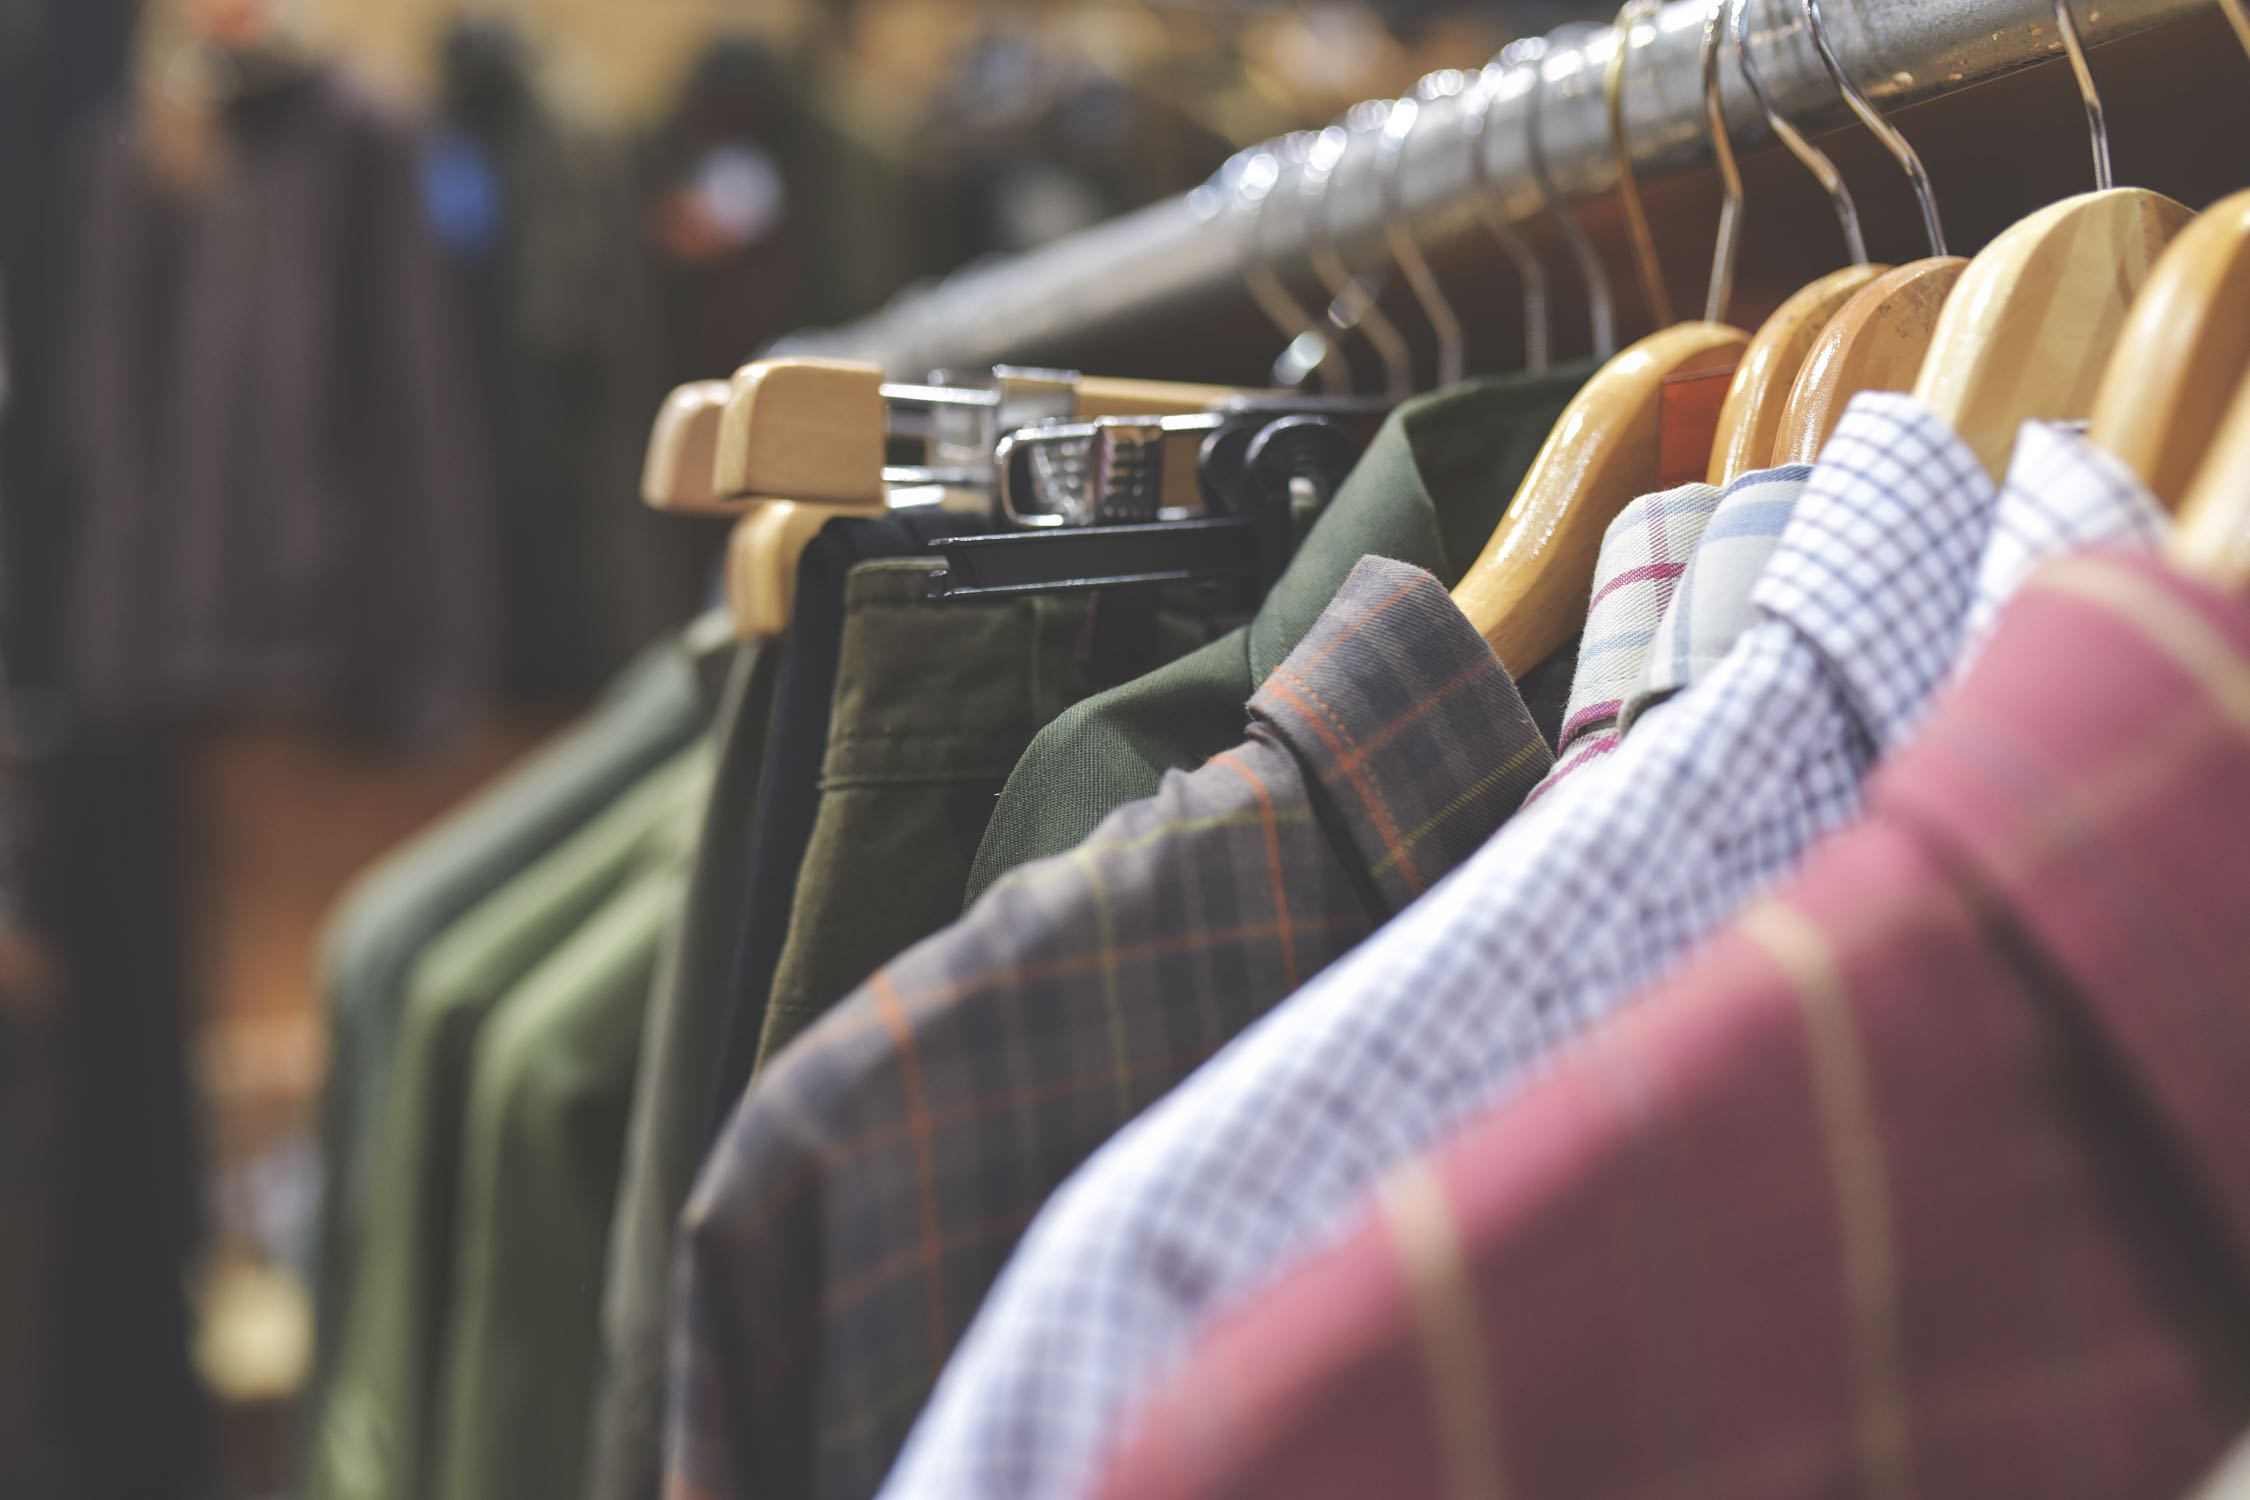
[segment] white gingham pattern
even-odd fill
[[[1969,450],[1910,397],[1860,396],[1825,451],[1755,598],[1766,614],[1722,664],[1602,762],[1520,815],[1477,855],[1366,944],[1249,1030],[1098,1153],[1049,1201],[952,1360],[883,1491],[885,1500],[1058,1500],[1083,1493],[1135,1395],[1177,1358],[1202,1322],[1331,1229],[1382,1174],[1519,1081],[1544,1055],[1666,970],[1682,951],[1788,872],[1812,842],[1859,811],[1861,780],[1878,753],[1906,733],[1951,663],[1993,510],[1994,488]]]
[[[1620,735],[1631,732],[1645,711],[1674,697],[1719,664],[1734,644],[1757,620],[1751,594],[1776,549],[1812,469],[1797,464],[1754,472],[1727,487],[1656,631],[1638,679],[1625,691],[1617,723]]]
[[[1979,567],[1976,591],[1955,676],[1962,674],[1993,628],[2003,605],[2042,563],[2061,554],[2098,547],[2152,550],[2161,547],[2171,524],[2162,506],[2122,463],[2087,440],[2076,425],[2035,421],[2023,424],[2002,487],[1991,536]]]
[[[1616,747],[1617,718],[1625,693],[1638,681],[1659,622],[1723,493],[1715,486],[1693,483],[1639,497],[1626,506],[1606,529],[1596,566],[1587,623],[1579,643],[1575,671],[1556,750],[1557,764],[1530,796],[1536,799]]]

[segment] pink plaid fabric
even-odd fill
[[[2135,557],[2078,557],[2045,570],[2006,614],[1977,667],[1924,731],[1873,780],[1867,818],[1825,843],[1791,886],[1755,905],[1666,982],[1564,1054],[1539,1083],[1386,1179],[1356,1226],[1222,1319],[1159,1390],[1095,1491],[1107,1500],[1370,1495],[1623,1497],[1681,1493],[1736,1497],[2080,1495],[2172,1500],[2208,1471],[2243,1427],[2250,1401],[2250,921],[2250,607]]]

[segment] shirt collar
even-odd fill
[[[1785,622],[1815,647],[1879,750],[1894,747],[1909,733],[1954,659],[1997,494],[1972,449],[1910,395],[1866,392],[1854,398],[1807,481],[1771,560],[1752,593],[1752,602],[1762,614]]]
[[[2034,420],[2022,426],[1996,509],[1992,531],[1979,567],[1965,635],[1964,651],[1973,652],[1989,635],[2004,606],[2044,561],[2067,552],[2099,547],[2148,550],[2160,544],[2170,525],[2163,508],[2124,465],[2086,439],[2075,426]]]
[[[1490,832],[1492,820],[1450,816],[1472,798],[1507,813],[1548,771],[1553,757],[1505,668],[1432,574],[1406,564],[1372,556],[1362,560],[1302,641],[1256,691],[1250,702],[1254,736],[1279,741],[1303,767],[1328,826],[1347,839],[1388,912],[1401,909],[1470,855]]]
[[[1641,673],[1624,694],[1619,716],[1620,730],[1629,730],[1645,710],[1680,692],[1720,661],[1755,617],[1750,602],[1753,587],[1769,562],[1811,470],[1807,465],[1791,465],[1747,474],[1729,485],[1720,498],[1660,620]]]
[[[2090,1031],[2201,1179],[2240,1255],[2250,1258],[2250,1047],[2250,925],[2240,914],[2250,855],[2241,820],[2250,803],[2250,605],[2181,577],[2153,558],[2118,554],[2072,556],[2039,573],[2004,614],[1980,659],[1928,728],[1870,783],[1870,809],[1907,823],[1962,864],[2005,914],[1982,919],[1995,941],[2036,950],[2021,972],[2056,976],[2039,985]]]
[[[1598,558],[1585,630],[1578,646],[1576,666],[1558,742],[1558,759],[1565,758],[1574,744],[1615,726],[1625,695],[1637,681],[1664,611],[1723,492],[1711,485],[1695,483],[1643,496],[1626,505],[1606,530]]]

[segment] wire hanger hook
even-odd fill
[[[2084,104],[2091,141],[2096,190],[2109,191],[2115,184],[2105,112],[2093,79],[2075,17],[2068,0],[2052,0],[2056,23]]]
[[[1461,112],[1463,132],[1467,142],[1476,207],[1489,234],[1516,267],[1523,289],[1526,369],[1534,373],[1544,372],[1551,364],[1552,333],[1549,284],[1545,267],[1505,210],[1493,188],[1487,144],[1491,112],[1508,68],[1496,60],[1479,71]]]
[[[1930,176],[1916,149],[1897,128],[1885,119],[1841,65],[1821,14],[1821,0],[1802,0],[1803,12],[1822,64],[1854,113],[1894,157],[1908,177],[1923,217],[1932,257],[1943,257],[1948,253],[1940,216]]]
[[[1641,25],[1659,11],[1662,0],[1627,0],[1613,23],[1615,42],[1604,74],[1604,93],[1609,135],[1620,198],[1634,250],[1639,274],[1656,326],[1669,326],[1674,320],[1672,305],[1662,271],[1662,265],[1635,174],[1625,118],[1624,78],[1628,55]]]
[[[1864,266],[1870,261],[1858,212],[1846,180],[1831,158],[1796,129],[1776,107],[1755,64],[1747,28],[1748,0],[1732,0],[1731,27],[1737,62],[1771,130],[1787,149],[1816,177],[1829,198],[1845,240],[1850,263]]]
[[[1278,189],[1292,153],[1301,166],[1305,142],[1301,133],[1247,151],[1236,176],[1235,194],[1243,210],[1240,269],[1244,286],[1258,307],[1290,341],[1274,367],[1275,379],[1282,385],[1293,386],[1307,374],[1317,374],[1324,391],[1335,396],[1349,393],[1349,372],[1333,339],[1284,283],[1267,258],[1261,236],[1266,207]]]
[[[1368,128],[1361,110],[1355,108],[1343,126],[1331,126],[1316,135],[1310,145],[1300,189],[1311,196],[1308,211],[1308,252],[1311,263],[1332,297],[1327,321],[1341,333],[1358,329],[1376,351],[1384,369],[1387,394],[1400,399],[1411,393],[1413,380],[1410,346],[1379,305],[1379,284],[1353,272],[1335,248],[1329,209],[1335,180],[1349,154],[1353,138]]]
[[[1719,59],[1726,0],[1713,0],[1702,33],[1700,53],[1701,85],[1706,118],[1724,195],[1706,300],[1705,321],[1722,322],[1731,297],[1738,253],[1744,198],[1743,184],[1726,121],[1721,87]]]
[[[1528,63],[1531,69],[1531,84],[1526,106],[1526,143],[1528,163],[1546,208],[1554,216],[1580,268],[1588,291],[1594,355],[1606,359],[1616,351],[1616,323],[1611,285],[1599,255],[1555,181],[1544,148],[1541,110],[1546,84],[1546,62],[1553,45],[1550,38],[1527,38],[1511,44],[1501,55],[1509,64]]]
[[[1379,164],[1386,236],[1394,257],[1437,337],[1437,381],[1440,388],[1460,383],[1465,373],[1465,350],[1462,326],[1413,232],[1404,201],[1403,183],[1405,154],[1427,99],[1443,97],[1449,79],[1457,92],[1459,74],[1432,73],[1419,80],[1413,93],[1394,102],[1385,120]]]

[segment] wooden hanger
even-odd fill
[[[2133,306],[2099,386],[2088,435],[2092,442],[2126,464],[2164,505],[2177,508],[2225,413],[2227,396],[2250,368],[2250,190],[2228,197],[2196,217],[2166,248]]]
[[[1831,319],[1857,293],[1889,269],[1869,262],[1856,210],[1847,185],[1830,158],[1802,136],[1775,107],[1757,71],[1747,36],[1747,0],[1731,0],[1731,30],[1739,65],[1772,131],[1821,183],[1837,215],[1852,264],[1824,276],[1790,296],[1758,329],[1738,366],[1723,405],[1706,478],[1721,487],[1767,464],[1777,447],[1786,407],[1800,372]]]
[[[1775,464],[1812,464],[1854,395],[1867,391],[1901,391],[1913,388],[1946,300],[1969,262],[1961,257],[1940,256],[1917,260],[1880,274],[1857,291],[1831,317],[1809,349],[1783,411],[1771,460]]]
[[[1930,256],[1882,273],[1860,288],[1832,315],[1806,355],[1784,409],[1771,461],[1776,464],[1813,463],[1853,396],[1863,391],[1901,391],[1913,388],[1935,331],[1939,314],[1968,261],[1947,254],[1941,220],[1929,176],[1912,144],[1881,115],[1844,69],[1829,40],[1817,0],[1802,0],[1803,15],[1823,64],[1852,110],[1902,166],[1916,195],[1930,245]]]
[[[2007,230],[1970,261],[1942,312],[1913,394],[1967,443],[1996,482],[2003,477],[2021,423],[2031,419],[2068,420],[2089,416],[2108,356],[2117,343],[2131,307],[2164,247],[2193,216],[2184,205],[2145,189],[2098,190],[2051,205]]]
[[[2163,249],[2194,215],[2183,204],[2144,189],[2112,187],[2106,127],[2068,0],[2055,0],[2056,20],[2087,108],[2098,189],[2049,206],[2005,231],[1973,259],[1946,304],[1913,393],[1971,447],[1996,482],[2003,477],[2020,425],[2030,419],[2069,420],[2089,417],[2105,368],[2131,310]]]
[[[2181,502],[2170,548],[2170,555],[2184,568],[2220,586],[2238,592],[2250,592],[2250,373],[2245,373],[2220,419],[2213,439]]]
[[[2093,442],[2126,463],[2162,503],[2177,508],[2226,415],[2225,394],[2250,378],[2250,190],[2227,197],[2198,217],[2168,247],[2133,308],[2098,394],[2089,433]],[[2250,2],[2220,0],[2246,54],[2250,54]]]
[[[686,515],[735,514],[741,504],[722,497],[714,482],[719,438],[731,386],[726,381],[699,381],[674,388],[660,408],[645,453],[641,489],[642,501],[655,510]]]
[[[1740,328],[1694,321],[1663,329],[1634,343],[1601,368],[1570,402],[1528,471],[1496,533],[1451,595],[1511,673],[1520,676],[1543,661],[1583,627],[1602,535],[1611,521],[1634,498],[1661,488],[1658,459],[1662,390],[1667,379],[1725,369],[1740,359],[1750,340]]]
[[[805,357],[752,361],[734,374],[717,450],[716,484],[721,496],[773,497],[880,508],[884,493],[883,473],[889,428],[887,391],[934,395],[934,388],[885,386],[880,369],[872,363]],[[1250,393],[1231,387],[1143,380],[1079,376],[1070,380],[1068,416],[1085,421],[1102,416],[1175,415],[1209,410]]]
[[[1509,671],[1520,678],[1583,629],[1601,538],[1609,524],[1631,499],[1660,488],[1664,385],[1670,379],[1724,370],[1739,360],[1750,339],[1746,333],[1713,320],[1672,325],[1645,337],[1610,359],[1571,400],[1532,464],[1494,535],[1454,588],[1452,597]],[[1713,299],[1723,301],[1723,273],[1731,269],[1726,228],[1740,202],[1739,177],[1733,177],[1714,267]],[[1716,100],[1717,12],[1704,34],[1707,99]],[[1527,125],[1535,132],[1542,83],[1536,74],[1527,104]],[[1725,137],[1723,115],[1713,112],[1716,137]]]

